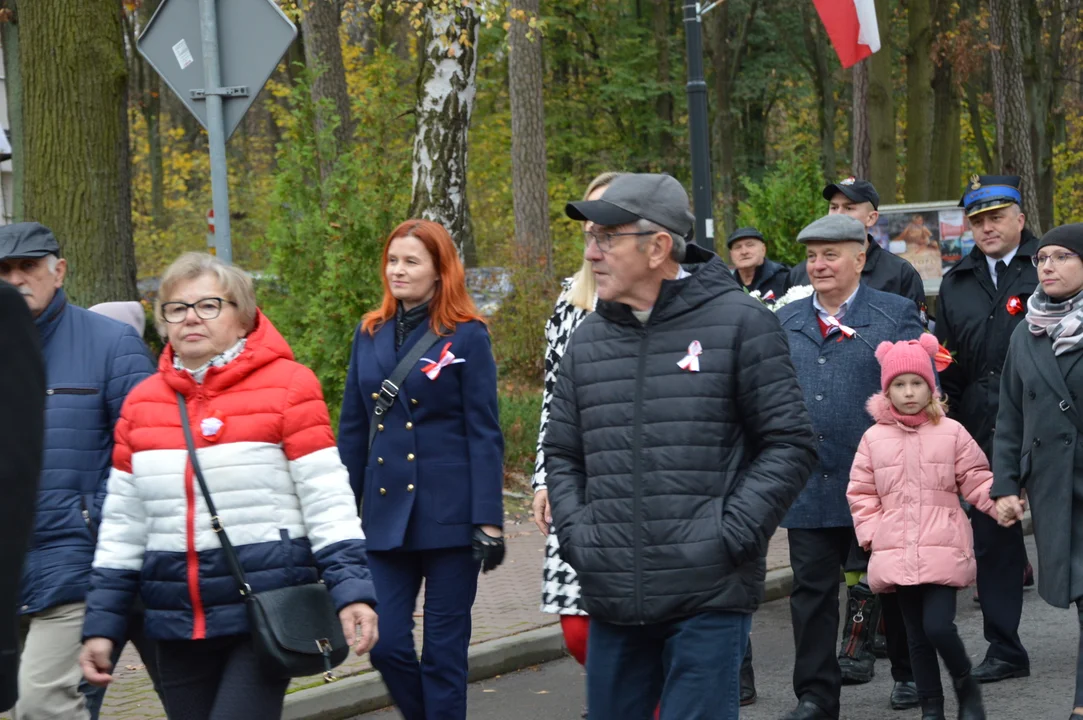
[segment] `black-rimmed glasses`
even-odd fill
[[[620,237],[635,236],[649,236],[657,234],[655,231],[631,232],[609,232],[585,231],[584,238],[586,247],[589,247],[590,243],[594,242],[602,253],[608,253],[612,248],[615,239]]]
[[[203,320],[214,320],[220,315],[224,303],[236,306],[234,302],[218,297],[209,297],[200,299],[193,303],[187,303],[176,301],[161,304],[161,313],[165,322],[172,324],[182,323],[186,318],[189,309],[194,310],[197,317]]]

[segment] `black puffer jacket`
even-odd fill
[[[789,278],[790,269],[786,266],[766,258],[763,263],[758,267],[750,285],[745,287],[737,270],[733,270],[733,276],[741,288],[750,292],[757,291],[761,292],[761,299],[769,303],[777,300],[783,296],[790,287]],[[774,293],[771,298],[766,297],[769,293]]]
[[[628,306],[603,302],[577,329],[562,360],[544,446],[549,495],[563,555],[579,574],[585,608],[592,616],[616,624],[659,623],[710,610],[752,612],[762,599],[767,542],[808,478],[816,458],[811,426],[783,333],[773,313],[741,291],[718,256],[690,246],[686,279],[665,282],[647,324],[640,324]],[[697,373],[678,366],[695,340],[702,346]]]

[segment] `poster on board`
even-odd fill
[[[958,207],[956,201],[921,204],[882,206],[877,223],[869,232],[882,248],[902,257],[909,261],[925,281],[938,279],[973,248],[973,238],[962,209]]]

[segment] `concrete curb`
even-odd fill
[[[390,706],[393,702],[377,671],[370,671],[331,683],[290,693],[286,699],[282,720],[342,720],[356,715]],[[562,632],[559,623],[514,635],[480,643],[471,647],[469,653],[469,681],[474,682],[560,658],[565,655]]]
[[[793,580],[792,568],[787,567],[766,572],[765,585],[765,602],[769,602],[787,597],[792,592]],[[1033,520],[1028,509],[1022,521],[1022,527],[1024,535],[1031,535],[1033,531]]]
[[[336,682],[290,693],[286,699],[282,720],[342,720],[357,715],[390,706],[393,702],[377,671],[368,671]],[[469,653],[469,681],[474,682],[560,658],[565,655],[562,631],[559,624],[549,626],[477,644],[471,647]],[[793,576],[790,567],[767,571],[765,581],[765,603],[787,597],[792,592]],[[1033,525],[1029,510],[1022,523],[1024,535],[1032,535]]]

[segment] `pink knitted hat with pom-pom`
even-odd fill
[[[882,389],[886,393],[892,381],[900,375],[910,373],[917,374],[925,380],[932,391],[936,392],[936,379],[933,360],[940,346],[934,335],[924,332],[917,340],[895,342],[883,342],[877,347],[875,355],[882,367],[881,376]]]

